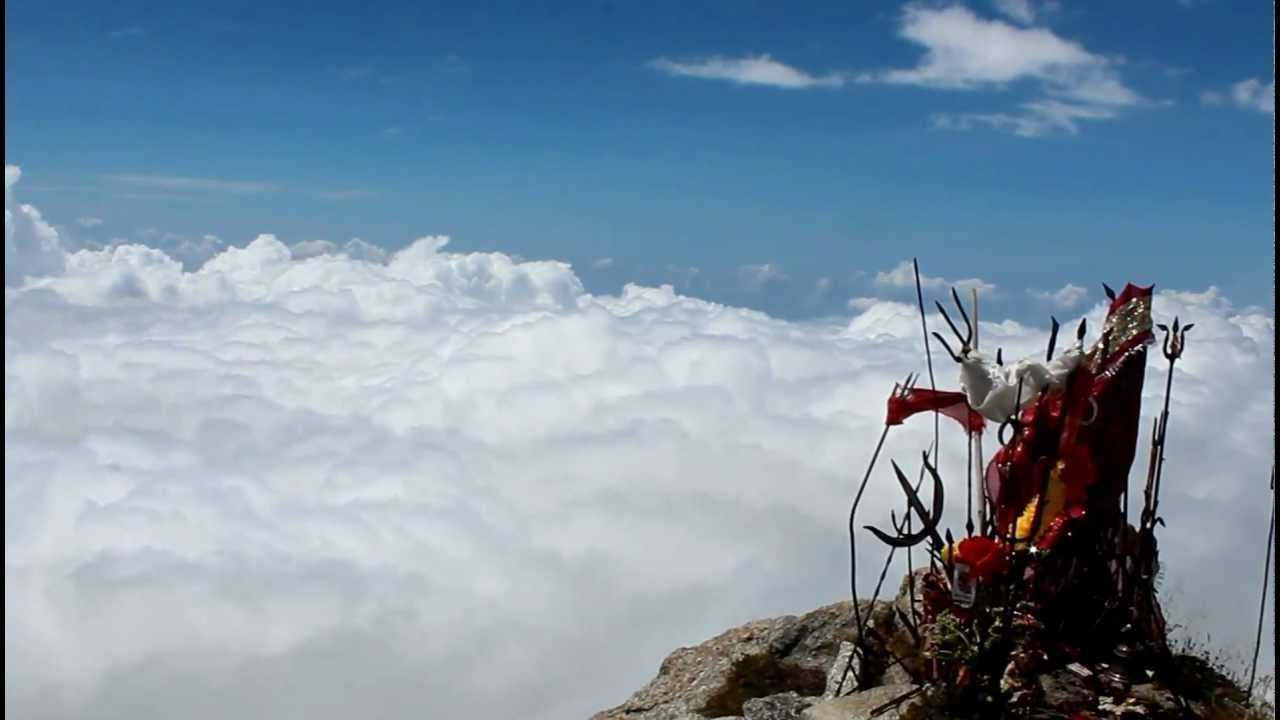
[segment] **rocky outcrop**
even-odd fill
[[[675,650],[661,665],[657,676],[620,706],[596,714],[593,720],[683,720],[689,718],[750,717],[748,710],[759,717],[780,718],[792,711],[773,708],[798,708],[801,704],[777,698],[770,705],[748,701],[792,693],[798,698],[819,698],[827,688],[828,673],[834,663],[842,643],[852,639],[855,626],[852,601],[831,604],[801,616],[788,616],[755,621],[726,632],[699,645]],[[872,609],[864,603],[864,614]]]
[[[854,689],[847,679],[838,698],[836,690],[849,663],[855,626],[852,602],[840,602],[803,614],[755,621],[723,633],[699,645],[675,650],[662,664],[656,677],[623,704],[596,714],[592,720],[700,720],[719,717],[735,720],[926,720],[967,717],[952,711],[938,685],[917,686],[926,659],[908,651],[910,634],[903,620],[911,611],[909,584],[905,579],[895,601],[861,605],[862,612],[882,644],[871,643],[861,672],[867,687]],[[1106,666],[1091,669],[1078,662],[1049,667],[1033,679],[1035,702],[1019,717],[1100,720],[1111,718],[1253,720],[1275,716],[1244,708],[1241,690],[1205,661],[1189,656],[1173,657],[1171,672],[1161,677],[1152,676],[1120,689],[1105,682]],[[889,660],[894,653],[906,661],[900,663]]]

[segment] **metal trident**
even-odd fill
[[[942,514],[944,501],[943,492],[943,484],[937,469],[929,463],[928,454],[924,453],[922,459],[925,469],[933,479],[933,490],[932,507],[927,511],[918,494],[897,464],[891,461],[896,476],[901,487],[906,495],[911,508],[920,520],[923,528],[915,532],[899,532],[895,535],[891,535],[872,526],[864,526],[880,540],[891,547],[912,547],[926,540],[930,540],[932,549],[936,552],[940,552],[944,546],[943,539],[938,530]]]

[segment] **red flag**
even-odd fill
[[[896,389],[888,399],[886,425],[901,425],[909,416],[928,411],[937,411],[955,420],[967,429],[969,433],[981,433],[985,427],[985,418],[969,406],[966,396],[961,392],[914,389],[903,391]]]

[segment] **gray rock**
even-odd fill
[[[914,680],[900,664],[894,663],[890,663],[884,672],[881,678],[880,684],[885,685],[907,685],[914,684]]]
[[[801,720],[869,720],[871,711],[913,690],[915,685],[887,685],[873,688],[850,695],[820,701],[802,712],[800,716]],[[876,720],[898,720],[902,712],[910,706],[911,699],[896,708],[890,709],[878,716]]]
[[[857,690],[855,679],[861,668],[861,659],[857,657],[852,657],[852,664],[849,663],[855,647],[852,642],[845,641],[840,643],[836,657],[828,670],[823,697],[828,698],[836,697],[838,688],[840,695],[847,695]],[[849,672],[845,673],[848,667]]]
[[[820,696],[825,688],[825,680],[842,642],[851,638],[855,627],[852,602],[845,600],[799,616],[787,616],[755,621],[723,633],[697,646],[678,649],[664,660],[656,677],[621,705],[596,714],[592,720],[671,720],[688,716],[721,717],[743,714],[745,701],[791,691],[801,696]],[[873,609],[863,602],[863,617],[867,618]]]
[[[1176,714],[1179,710],[1179,704],[1174,694],[1170,691],[1148,683],[1133,686],[1129,692],[1129,697],[1141,704],[1154,710],[1157,717]]]
[[[801,697],[795,691],[746,700],[743,704],[743,713],[745,720],[799,720],[802,712],[816,701],[813,697]]]
[[[1043,694],[1043,703],[1059,711],[1070,713],[1093,709],[1097,706],[1097,695],[1082,678],[1068,670],[1062,669],[1040,675],[1038,681]]]

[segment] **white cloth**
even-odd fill
[[[977,352],[972,352],[961,361],[960,382],[972,408],[989,420],[999,423],[1032,404],[1043,390],[1062,388],[1067,377],[1079,364],[1085,355],[1081,345],[1073,345],[1065,350],[1056,358],[1047,363],[1027,358],[1010,365],[998,366]],[[1022,383],[1021,402],[1018,403],[1020,379]]]

